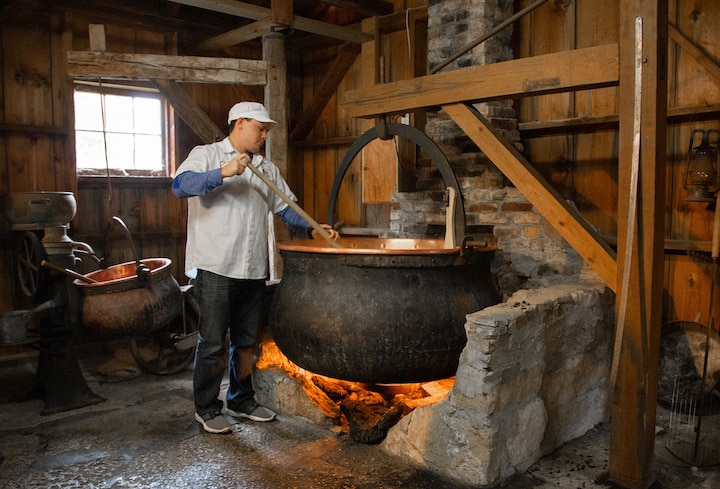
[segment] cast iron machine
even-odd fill
[[[24,295],[31,301],[43,303],[30,311],[16,311],[7,315],[26,317],[36,314],[40,324],[37,337],[23,338],[23,343],[37,347],[40,353],[37,373],[39,394],[44,395],[46,404],[42,414],[50,414],[94,404],[104,400],[92,392],[85,382],[74,349],[73,331],[77,326],[103,340],[129,339],[132,355],[142,370],[159,375],[176,373],[187,367],[194,357],[197,311],[192,300],[191,285],[181,289],[171,273],[169,258],[140,259],[127,226],[120,218],[113,216],[108,223],[105,236],[106,252],[112,230],[120,228],[134,253],[134,261],[112,265],[97,256],[88,244],[71,240],[66,233],[76,211],[76,202],[71,192],[34,192],[10,194],[2,197],[3,215],[13,231],[21,232],[16,246],[17,282]],[[74,270],[81,261],[80,254],[92,258],[100,268],[85,275]]]
[[[33,303],[41,303],[42,307],[38,307],[38,326],[37,337],[28,337],[21,342],[36,347],[39,351],[35,394],[43,398],[45,403],[41,414],[47,415],[99,403],[105,400],[89,388],[82,373],[76,353],[73,334],[74,314],[72,304],[76,302],[74,288],[69,283],[68,274],[72,274],[80,258],[74,253],[79,252],[95,255],[87,244],[75,242],[68,237],[67,230],[76,210],[75,198],[71,192],[29,192],[4,195],[2,202],[3,214],[12,231],[18,233],[16,245],[16,268],[18,285],[23,294]]]

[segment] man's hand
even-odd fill
[[[223,178],[230,177],[236,175],[241,175],[245,170],[247,166],[251,160],[248,154],[243,153],[238,156],[234,158],[230,161],[221,163],[221,174]]]
[[[340,234],[328,224],[321,224],[321,226],[328,234],[331,239],[336,241],[340,238]],[[320,235],[317,230],[313,229],[312,232],[313,239],[324,239]]]

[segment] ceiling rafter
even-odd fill
[[[374,16],[386,15],[393,12],[393,4],[390,2],[382,0],[319,0],[324,3],[349,10],[359,12],[368,13]]]
[[[233,0],[172,0],[173,2],[257,21],[265,21],[269,18],[273,18],[273,13],[271,9]],[[363,43],[372,40],[371,36],[354,27],[345,27],[300,16],[294,16],[291,27],[298,30],[341,40],[347,42]],[[249,26],[238,28],[225,38],[225,42],[232,42],[236,39],[248,40],[251,36],[258,37],[257,22]],[[217,40],[226,35],[221,35],[206,41],[214,47],[219,47],[221,43]],[[222,44],[222,47],[228,47],[235,44]]]

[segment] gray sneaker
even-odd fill
[[[219,412],[212,413],[208,413],[202,416],[196,412],[195,417],[196,421],[201,424],[203,428],[206,432],[215,434],[224,433],[229,433],[232,429],[230,424],[226,418]]]
[[[226,407],[224,412],[228,415],[237,418],[244,418],[259,422],[266,422],[271,421],[276,418],[276,413],[267,408],[261,406],[254,401],[250,402],[246,402],[241,408],[233,409],[229,407]]]

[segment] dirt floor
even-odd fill
[[[0,355],[0,488],[256,488],[260,489],[311,488],[364,489],[442,489],[463,487],[387,456],[378,445],[355,444],[343,431],[320,427],[300,418],[281,415],[271,423],[239,422],[230,435],[212,435],[204,433],[193,419],[190,369],[167,376],[148,375],[139,369],[127,349],[120,348],[110,354],[99,352],[80,360],[89,389],[106,401],[49,415],[41,415],[45,401],[31,396],[30,388],[36,380],[36,363],[31,356],[9,361]],[[608,426],[598,426],[584,436],[569,443],[534,465],[526,472],[495,486],[510,489],[548,488],[585,489],[616,487],[606,480],[610,431]],[[656,439],[656,489],[720,489],[720,469],[690,467],[673,456],[665,446],[671,438],[663,424],[669,426],[669,413],[661,408],[658,418],[659,433]]]

